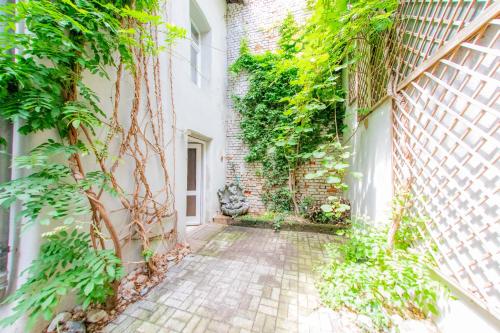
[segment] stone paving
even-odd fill
[[[201,233],[210,238],[193,254],[188,256],[179,264],[169,270],[167,278],[142,300],[132,305],[102,331],[115,333],[130,332],[152,333],[161,332],[212,332],[216,333],[231,332],[309,332],[313,333],[339,332],[336,328],[336,315],[320,306],[319,297],[314,285],[317,274],[313,269],[324,260],[323,245],[334,239],[329,235],[303,232],[283,231],[276,233],[271,230],[247,228],[230,226],[225,228],[218,226],[216,232]]]

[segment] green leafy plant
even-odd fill
[[[246,158],[246,162],[259,162],[262,166],[262,174],[265,178],[265,192],[271,193],[276,192],[272,196],[282,193],[282,188],[287,187],[291,197],[291,207],[286,209],[298,212],[295,174],[298,166],[302,164],[301,154],[310,153],[316,149],[319,144],[327,140],[327,134],[336,133],[338,129],[332,119],[336,117],[341,120],[343,110],[334,106],[330,107],[320,103],[312,102],[309,108],[316,110],[307,124],[302,124],[294,121],[293,114],[289,111],[290,105],[289,101],[300,91],[301,87],[295,84],[299,68],[292,65],[284,68],[283,63],[294,60],[300,48],[301,32],[290,14],[285,20],[281,28],[281,37],[278,51],[255,55],[250,53],[247,44],[243,42],[240,52],[240,56],[231,67],[231,71],[236,74],[247,73],[250,87],[244,96],[234,96],[235,106],[242,117],[240,123],[243,141],[249,146],[249,152]],[[293,129],[295,134],[293,138],[289,138],[284,135]],[[272,203],[272,200],[263,199],[266,203]]]
[[[418,232],[414,227],[421,219],[413,219],[406,208],[402,213],[404,217],[401,228],[396,231],[397,236],[392,249],[388,247],[387,238],[389,227],[385,225],[372,225],[362,221],[355,221],[350,229],[345,232],[346,240],[343,244],[330,244],[327,249],[332,261],[321,269],[321,280],[318,285],[323,302],[335,310],[344,309],[369,316],[377,330],[385,330],[394,325],[392,316],[397,315],[403,318],[423,318],[431,314],[437,314],[437,298],[444,290],[440,284],[432,278],[430,267],[436,266],[429,253],[422,254],[415,244]]]
[[[19,134],[33,135],[41,131],[56,133],[55,137],[33,150],[29,155],[16,158],[15,167],[25,169],[28,175],[0,185],[0,203],[5,207],[20,201],[22,207],[18,218],[24,225],[58,223],[89,226],[88,232],[76,232],[58,231],[45,237],[40,256],[28,269],[29,279],[8,301],[16,302],[14,315],[0,322],[0,326],[6,326],[27,312],[31,323],[41,315],[49,319],[62,296],[71,290],[76,291],[85,308],[92,303],[104,303],[109,296],[116,295],[116,283],[121,277],[121,246],[115,228],[104,205],[100,199],[102,192],[117,195],[121,191],[103,160],[107,155],[107,146],[93,137],[97,129],[112,123],[100,106],[100,102],[94,91],[85,83],[84,76],[93,75],[109,80],[108,69],[121,73],[124,68],[137,78],[136,55],[156,55],[163,47],[156,42],[157,28],[161,27],[167,43],[185,34],[185,30],[166,24],[157,14],[161,0],[116,1],[84,0],[25,0],[0,6],[0,105],[0,120],[20,123]],[[96,161],[100,169],[85,172],[82,158],[93,153],[92,166]],[[111,251],[105,248],[104,234],[110,238],[112,245]],[[26,32],[15,32],[18,24],[26,25]],[[7,145],[6,139],[0,138],[0,145]]]
[[[13,323],[22,316],[29,315],[29,328],[33,325],[36,319],[40,316],[47,320],[51,319],[62,296],[74,291],[82,303],[84,309],[93,303],[102,303],[106,301],[107,297],[113,294],[113,283],[120,280],[123,275],[123,269],[120,261],[114,254],[112,250],[105,250],[95,251],[90,245],[90,234],[78,230],[68,231],[63,227],[49,233],[44,236],[45,241],[40,250],[40,256],[31,265],[26,272],[28,280],[13,294],[7,298],[5,302],[17,302],[14,309],[14,315],[1,320],[0,325],[4,326]]]
[[[247,162],[260,162],[263,166],[267,192],[276,187],[287,186],[291,193],[294,213],[299,213],[296,185],[296,169],[314,154],[324,154],[327,159],[322,170],[313,177],[320,177],[326,174],[326,181],[342,191],[347,187],[343,182],[344,171],[338,169],[332,172],[335,167],[347,168],[346,157],[323,150],[343,150],[344,155],[348,153],[341,143],[341,134],[344,128],[344,94],[342,80],[342,70],[363,56],[358,43],[370,43],[391,26],[393,14],[397,7],[397,0],[361,0],[353,2],[349,8],[345,0],[319,0],[310,3],[312,15],[303,27],[297,27],[290,15],[283,23],[278,51],[261,55],[251,55],[246,44],[242,45],[240,57],[232,66],[232,71],[236,73],[247,72],[250,86],[246,96],[236,98],[236,108],[242,116],[241,125],[243,139],[251,149],[247,157]],[[324,204],[326,214],[336,214],[347,208],[340,202],[340,192],[336,200]],[[333,141],[334,147],[320,147]]]
[[[145,261],[148,262],[152,259],[154,255],[154,251],[150,249],[146,249],[142,251],[142,255]]]
[[[348,201],[341,196],[344,191],[348,189],[348,185],[344,181],[348,171],[349,166],[348,161],[351,155],[347,146],[342,145],[338,140],[333,139],[328,143],[320,145],[317,150],[312,153],[302,155],[305,159],[314,158],[319,161],[319,166],[314,173],[310,173],[305,176],[306,179],[322,179],[335,190],[335,195],[329,196],[326,202],[321,205],[321,209],[325,218],[341,222],[349,217],[350,205]],[[354,176],[359,176],[354,172],[349,172]],[[319,213],[314,212],[315,216],[320,217]]]
[[[350,205],[346,199],[334,197],[330,197],[331,201],[327,204],[318,202],[307,197],[302,200],[300,205],[301,209],[301,215],[313,223],[343,225],[348,224],[350,216]],[[332,202],[334,200],[338,200],[338,206]]]
[[[49,139],[47,142],[37,147],[28,155],[16,158],[13,167],[34,171],[29,176],[0,184],[0,205],[8,207],[17,200],[22,202],[22,208],[17,217],[23,221],[23,228],[29,227],[37,221],[43,225],[47,225],[52,221],[61,221],[65,224],[73,224],[76,218],[86,219],[90,211],[89,205],[84,193],[93,186],[104,189],[113,195],[114,191],[109,184],[109,178],[104,172],[96,171],[87,173],[84,178],[77,182],[71,177],[72,171],[67,165],[52,162],[59,157],[66,156],[85,151],[85,147],[81,145],[64,145]]]
[[[276,232],[280,231],[283,223],[285,222],[285,215],[281,214],[277,214],[274,218],[273,221],[273,227],[275,231]]]
[[[278,213],[282,213],[291,212],[293,209],[293,205],[292,194],[287,187],[280,187],[265,191],[262,195],[263,202],[269,210],[271,212]]]

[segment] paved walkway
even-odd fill
[[[103,331],[118,333],[129,332],[153,333],[162,332],[212,332],[216,333],[231,332],[309,332],[313,333],[336,332],[335,316],[329,311],[320,307],[318,294],[314,286],[315,274],[313,269],[324,259],[323,245],[333,239],[328,235],[302,232],[286,231],[276,233],[271,230],[210,225],[193,233],[191,237],[196,245],[195,253],[187,257],[178,265],[170,269],[165,280],[152,291],[142,300],[132,305]]]

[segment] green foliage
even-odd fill
[[[139,45],[135,38],[140,32],[143,39],[152,40],[145,43],[147,51],[153,51],[152,36],[138,24],[124,29],[122,20],[133,19],[143,23],[162,24],[160,17],[147,14],[151,9],[158,6],[158,1],[137,1],[137,8],[143,8],[146,12],[130,8],[128,1],[103,1],[89,0],[69,1],[31,0],[1,6],[0,24],[8,28],[0,34],[0,101],[3,106],[0,110],[0,117],[11,120],[23,120],[23,125],[20,129],[20,133],[27,134],[46,129],[57,129],[63,136],[67,131],[68,124],[72,124],[77,128],[81,123],[91,128],[100,124],[99,117],[104,116],[98,105],[98,99],[92,90],[81,81],[81,73],[85,71],[107,78],[106,66],[115,66],[115,55],[117,52],[129,67],[133,62],[132,48]],[[73,84],[77,84],[79,101],[67,100]],[[18,22],[26,22],[27,33],[13,33]],[[179,29],[170,26],[173,35],[167,34],[167,40],[183,34]],[[10,49],[17,49],[21,52],[11,53]]]
[[[292,194],[288,188],[284,187],[278,187],[280,188],[275,188],[265,191],[262,195],[262,199],[264,204],[268,208],[270,212],[278,213],[282,213],[291,212],[293,208]]]
[[[319,166],[316,171],[305,176],[306,179],[314,179],[318,178],[322,179],[334,189],[337,195],[328,197],[328,202],[324,203],[321,208],[326,218],[338,221],[343,218],[347,218],[350,208],[348,202],[339,195],[348,188],[344,181],[349,167],[348,160],[351,156],[347,146],[342,145],[340,142],[332,138],[330,142],[320,145],[317,150],[310,154],[305,154],[303,158],[314,158],[319,160]],[[317,216],[318,214],[313,214]]]
[[[47,225],[52,221],[62,221],[66,224],[72,224],[76,217],[86,218],[90,212],[84,192],[94,186],[105,189],[110,193],[115,193],[109,185],[109,176],[99,171],[90,172],[77,183],[71,176],[71,171],[69,167],[63,164],[50,162],[58,157],[79,153],[86,150],[83,145],[74,146],[61,144],[49,139],[47,143],[42,144],[33,150],[29,155],[16,158],[14,162],[14,167],[35,171],[28,176],[0,184],[0,205],[7,208],[17,200],[23,203],[18,218],[22,219],[24,227],[30,226],[36,221],[43,225]]]
[[[13,294],[7,298],[5,302],[17,302],[14,308],[15,314],[0,321],[0,326],[8,326],[24,315],[28,315],[30,328],[34,323],[36,319],[42,315],[46,321],[51,319],[61,298],[71,292],[75,292],[85,309],[92,303],[103,303],[113,292],[112,284],[123,276],[123,270],[120,261],[111,250],[104,250],[96,251],[90,247],[90,238],[88,234],[74,230],[70,232],[63,227],[45,235],[45,241],[41,248],[39,258],[35,260],[27,270],[28,280]]]
[[[428,220],[428,217],[422,216],[413,212],[411,209],[416,198],[410,192],[400,192],[395,195],[392,201],[392,220],[400,219],[401,223],[395,236],[395,243],[404,249],[408,248],[423,241],[424,239],[422,232],[425,224]]]
[[[246,44],[242,44],[239,58],[231,67],[232,72],[238,74],[244,73],[248,74],[249,84],[248,92],[242,97],[235,97],[235,107],[242,116],[240,124],[244,142],[249,146],[249,152],[246,158],[247,162],[259,162],[262,166],[269,198],[264,198],[265,202],[272,202],[271,197],[277,197],[283,194],[282,187],[287,185],[290,175],[302,161],[301,154],[310,153],[331,134],[337,132],[335,124],[331,121],[339,110],[318,104],[311,104],[311,108],[322,111],[314,114],[310,122],[305,126],[293,122],[293,117],[289,111],[289,100],[295,96],[300,90],[300,86],[293,83],[297,80],[298,67],[291,66],[283,70],[283,63],[295,58],[300,44],[299,29],[295,23],[293,17],[289,15],[281,27],[281,38],[279,42],[280,50],[257,55],[251,54]],[[296,135],[292,138],[285,139],[285,135],[292,126]],[[279,202],[279,210],[292,209]],[[288,190],[293,193],[293,188]]]
[[[349,63],[357,61],[362,55],[359,42],[365,41],[369,43],[372,39],[392,26],[392,17],[397,7],[397,0],[360,0],[352,2],[348,10],[346,0],[318,0],[312,3],[312,15],[305,27],[305,32],[302,39],[302,48],[297,57],[284,64],[284,68],[293,67],[299,69],[297,83],[302,89],[290,101],[296,122],[309,123],[315,111],[313,105],[323,105],[327,107],[343,101],[343,95],[339,93],[342,89],[341,70],[345,68]]]
[[[276,232],[280,231],[283,223],[285,222],[285,215],[283,214],[277,214],[273,220],[273,228],[275,231]]]
[[[437,314],[437,299],[442,289],[438,282],[433,279],[429,268],[435,265],[428,253],[423,255],[414,248],[410,247],[417,231],[412,227],[416,221],[407,216],[401,233],[406,236],[396,238],[395,247],[391,252],[387,247],[387,226],[370,225],[361,221],[354,222],[352,228],[346,232],[347,240],[342,245],[330,244],[327,250],[332,261],[322,268],[322,279],[318,285],[323,302],[336,310],[344,308],[362,314],[368,315],[379,330],[385,330],[393,325],[391,315],[398,315],[404,318],[420,318],[432,314]]]
[[[311,3],[312,16],[303,27],[297,27],[291,16],[287,17],[282,26],[278,52],[269,52],[259,55],[251,55],[246,44],[242,45],[240,58],[231,66],[234,73],[249,73],[249,90],[245,96],[236,98],[236,108],[242,116],[241,125],[243,140],[251,148],[246,161],[262,163],[267,191],[288,184],[290,192],[295,199],[294,177],[296,168],[315,154],[324,154],[323,168],[309,178],[323,177],[339,191],[337,196],[324,205],[324,214],[341,216],[348,208],[340,199],[340,193],[346,189],[343,179],[345,171],[337,168],[347,169],[347,151],[341,144],[341,133],[344,128],[344,93],[342,83],[342,69],[362,56],[359,46],[360,42],[371,42],[392,25],[392,16],[397,7],[397,0],[359,0],[352,3],[348,10],[346,0],[318,0]],[[324,145],[331,142],[335,144]]]
[[[154,255],[154,251],[150,249],[145,249],[144,251],[143,249],[142,255],[145,261],[148,262],[152,259]]]
[[[155,43],[154,27],[164,26],[162,34],[168,43],[185,34],[184,30],[167,24],[155,13],[159,8],[160,0],[59,0],[25,0],[0,6],[0,105],[0,120],[15,121],[21,125],[19,132],[27,136],[44,130],[54,130],[59,134],[60,142],[51,139],[35,149],[28,155],[16,158],[15,166],[31,172],[28,176],[0,185],[0,204],[7,207],[19,200],[23,205],[19,216],[26,226],[34,223],[47,224],[51,221],[69,224],[89,218],[89,205],[85,193],[89,191],[115,193],[109,184],[109,175],[99,171],[91,171],[84,175],[74,174],[68,161],[70,157],[87,155],[88,150],[83,143],[68,139],[71,130],[85,128],[91,134],[104,123],[105,113],[100,109],[98,96],[84,83],[83,75],[94,75],[108,79],[107,68],[117,69],[117,58],[132,72],[134,65],[134,50],[155,55],[163,48]],[[120,261],[113,255],[113,251],[93,250],[89,241],[89,235],[82,232],[69,233],[63,230],[47,236],[40,256],[29,269],[29,280],[8,300],[17,302],[14,315],[2,321],[2,325],[10,324],[26,312],[32,322],[43,313],[44,319],[49,319],[60,298],[71,290],[76,291],[85,307],[92,303],[103,303],[111,293],[111,283],[121,277]],[[15,33],[17,24],[25,25],[25,33]],[[7,145],[6,140],[1,138],[0,145]]]
[[[350,206],[346,200],[342,198],[330,197],[331,201],[327,204],[321,204],[309,197],[303,197],[300,203],[300,212],[303,217],[314,223],[325,224],[343,225],[348,223],[350,215]]]

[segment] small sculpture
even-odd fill
[[[246,214],[249,209],[249,204],[246,198],[243,193],[243,190],[239,184],[232,183],[224,186],[224,188],[218,191],[218,195],[221,207],[222,212],[224,215],[234,217]]]

